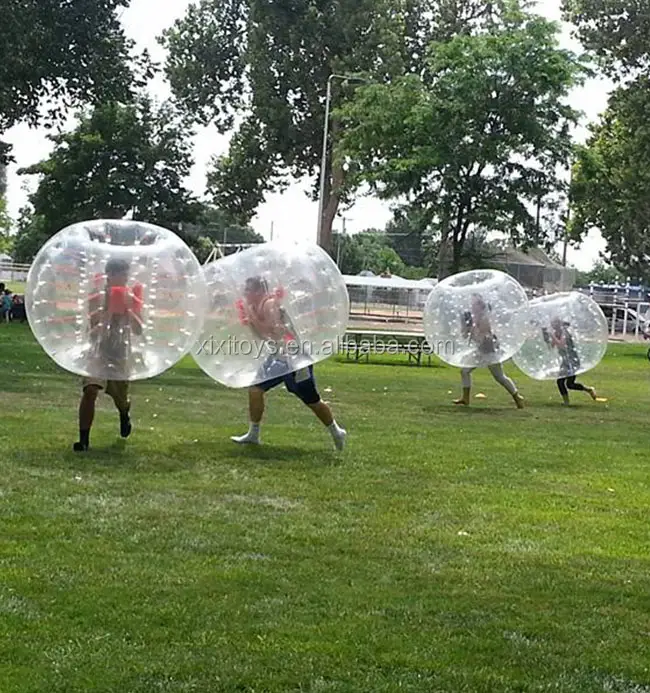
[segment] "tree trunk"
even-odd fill
[[[451,210],[449,201],[446,201],[443,208],[443,212],[441,222],[441,234],[440,245],[438,253],[438,265],[437,278],[439,282],[451,274],[449,270],[448,254],[450,219]]]
[[[332,229],[334,221],[338,212],[340,200],[340,192],[342,188],[344,180],[344,171],[341,165],[333,162],[333,145],[330,145],[327,159],[322,223],[321,236],[321,246],[326,252],[331,253],[332,249]],[[334,142],[339,129],[337,121],[333,120],[331,130],[331,138],[330,142]]]

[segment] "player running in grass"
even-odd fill
[[[233,441],[240,444],[261,444],[260,428],[265,408],[265,393],[282,384],[310,408],[331,434],[337,450],[343,450],[347,433],[336,422],[329,406],[321,400],[316,385],[312,366],[291,371],[290,345],[298,342],[298,335],[288,315],[281,305],[282,297],[281,292],[270,293],[267,282],[261,277],[257,276],[247,279],[244,292],[244,299],[238,303],[241,322],[249,327],[257,337],[266,341],[272,352],[262,365],[260,376],[264,378],[263,382],[249,388],[249,430],[245,435],[231,437]]]
[[[471,310],[465,312],[462,316],[462,329],[464,337],[475,344],[481,357],[490,358],[495,355],[499,347],[498,339],[492,330],[489,317],[490,307],[478,293],[472,296]],[[493,377],[510,395],[518,408],[524,408],[523,400],[514,381],[505,375],[502,363],[497,363],[487,366]],[[471,386],[471,374],[474,368],[462,368],[461,376],[463,391],[461,397],[453,402],[458,405],[468,406],[470,402]]]
[[[588,393],[594,401],[600,401],[594,388],[586,386],[576,381],[576,372],[580,369],[581,361],[572,335],[569,329],[570,324],[557,317],[551,321],[551,332],[545,331],[544,338],[549,347],[557,349],[561,361],[560,370],[561,377],[556,380],[557,386],[565,406],[570,406],[569,391],[582,391]]]
[[[98,285],[95,292],[89,297],[89,311],[90,337],[92,358],[102,365],[102,370],[112,366],[118,375],[126,372],[131,353],[131,336],[142,334],[141,310],[142,306],[142,287],[138,284],[131,288],[127,286],[129,275],[129,263],[119,259],[110,259],[105,268],[106,286]],[[82,395],[79,407],[79,439],[72,448],[79,452],[89,450],[90,434],[95,414],[97,396],[102,390],[112,398],[119,414],[120,436],[126,439],[132,432],[130,413],[129,382],[125,380],[104,380],[87,377],[82,379]]]

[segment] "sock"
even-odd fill
[[[260,424],[251,422],[249,426],[249,430],[245,435],[241,436],[234,436],[230,438],[235,442],[242,443],[260,443]]]
[[[327,428],[330,432],[335,443],[336,447],[339,451],[343,449],[345,443],[345,439],[347,434],[345,430],[340,427],[334,420]]]
[[[131,434],[132,426],[130,420],[130,408],[125,411],[120,411],[120,431],[121,437],[126,438]]]
[[[73,450],[78,452],[88,450],[89,446],[89,439],[90,429],[84,430],[80,429],[80,440],[73,445]]]

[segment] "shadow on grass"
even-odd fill
[[[142,462],[146,463],[148,458],[129,444],[129,440],[121,439],[116,439],[113,443],[106,445],[91,445],[88,451],[77,452],[72,449],[72,441],[66,450],[62,451],[61,460],[65,464],[77,469],[87,471],[89,466],[93,465],[98,468],[113,469],[117,467],[134,469],[140,466]],[[150,466],[157,468],[158,464]]]
[[[200,461],[183,455],[170,456],[159,450],[146,450],[133,444],[128,440],[118,438],[111,444],[91,444],[87,451],[78,452],[73,450],[73,439],[63,442],[57,447],[49,447],[47,454],[28,448],[12,455],[20,464],[26,467],[50,471],[55,470],[68,470],[74,473],[84,474],[117,471],[130,471],[149,474],[170,474],[192,470]]]
[[[358,360],[341,358],[333,359],[334,363],[353,366],[385,366],[390,367],[413,368],[434,369],[438,370],[446,368],[444,364],[435,362],[427,363],[423,362],[419,364],[405,360],[383,360],[377,358],[367,361],[363,359]]]
[[[287,469],[303,470],[323,466],[331,466],[342,456],[334,451],[324,446],[322,450],[307,449],[303,447],[283,444],[275,444],[271,441],[266,441],[261,445],[242,445],[232,442],[228,436],[224,439],[193,443],[185,445],[173,445],[168,450],[169,456],[181,456],[185,459],[201,462],[212,459],[218,464],[251,463],[266,467],[275,467]]]
[[[471,416],[476,415],[491,416],[509,414],[513,414],[518,415],[525,414],[527,410],[534,409],[529,405],[523,409],[519,409],[511,405],[498,403],[494,404],[477,404],[466,406],[451,404],[432,404],[421,407],[422,412],[432,414],[450,414],[450,412],[458,412],[458,416]]]

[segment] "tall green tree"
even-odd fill
[[[230,254],[232,248],[231,244],[238,244],[242,245],[264,243],[264,238],[253,230],[249,225],[241,224],[229,214],[211,204],[201,204],[193,222],[183,224],[177,231],[193,250],[200,262],[204,262],[216,246],[220,247],[225,254]]]
[[[0,195],[0,253],[7,253],[11,251],[13,244],[13,240],[10,234],[11,224],[11,220],[6,209],[6,200]]]
[[[609,73],[647,72],[650,65],[650,13],[647,0],[563,0],[562,7],[564,18],[576,26],[578,37],[586,48],[594,53]]]
[[[49,136],[55,147],[48,159],[28,168],[19,170],[21,174],[39,176],[38,187],[30,197],[32,212],[22,214],[16,247],[22,258],[28,261],[44,240],[71,223],[94,218],[122,218],[129,215],[136,219],[176,229],[180,222],[192,222],[202,208],[184,185],[184,179],[189,175],[193,161],[187,124],[169,104],[157,105],[142,96],[133,104],[110,103],[97,107],[80,116],[76,128],[71,132]]]
[[[269,2],[265,0],[200,0],[160,39],[169,52],[165,70],[176,98],[200,123],[213,123],[222,134],[237,126],[228,154],[215,160],[208,180],[217,206],[248,222],[267,192],[281,190],[289,181],[308,177],[312,181],[311,196],[318,198],[327,85],[330,75],[360,75],[367,80],[383,82],[405,72],[420,70],[424,45],[435,35],[448,36],[463,29],[471,30],[491,20],[503,2],[486,3],[475,0],[298,0],[287,2]],[[323,247],[330,248],[332,222],[351,188],[344,189],[345,170],[333,162],[332,149],[340,134],[340,124],[334,116],[327,145],[323,215]],[[352,97],[359,82],[332,81],[333,104],[339,104]]]
[[[612,95],[609,106],[598,123],[593,126],[591,136],[584,147],[580,148],[574,169],[571,195],[573,203],[572,235],[577,238],[593,229],[599,230],[606,243],[606,257],[610,263],[631,275],[650,279],[650,196],[650,129],[647,124],[650,111],[650,79],[638,80],[633,86],[619,90]]]
[[[354,275],[366,270],[379,274],[386,272],[402,276],[406,268],[405,264],[392,247],[385,233],[377,230],[367,230],[362,232],[351,235],[334,234],[331,255],[339,263],[339,267],[342,273]]]
[[[602,261],[597,261],[589,272],[577,272],[576,281],[576,285],[583,287],[587,286],[591,283],[602,284],[606,284],[623,283],[626,279],[626,273],[613,266],[607,264]]]
[[[0,17],[0,135],[18,122],[26,122],[33,126],[40,124],[50,125],[64,115],[69,106],[100,103],[110,99],[123,100],[131,98],[134,90],[151,76],[151,66],[147,55],[135,56],[132,42],[126,38],[119,19],[120,13],[130,4],[128,0],[3,0]],[[6,145],[0,148],[0,155],[6,157],[9,149]]]
[[[400,199],[431,218],[431,228],[440,248],[437,270],[439,278],[459,270],[467,237],[482,230],[506,232],[515,243],[521,243],[537,232],[535,201],[564,187],[557,171],[568,166],[573,147],[570,132],[579,114],[564,101],[581,76],[582,68],[575,55],[558,47],[558,26],[540,17],[513,11],[487,34],[456,37],[447,42],[430,44],[422,75],[407,75],[387,84],[360,87],[355,100],[339,110],[343,125],[338,160],[352,165],[351,185],[368,184],[372,192],[384,199]]]
[[[406,265],[421,267],[427,263],[427,248],[429,236],[430,217],[416,208],[404,207],[395,210],[393,218],[387,225],[385,230],[388,241]]]
[[[0,253],[7,253],[11,248],[12,244],[12,240],[10,236],[11,221],[7,212],[7,203],[6,199],[7,183],[7,166],[0,162]]]

